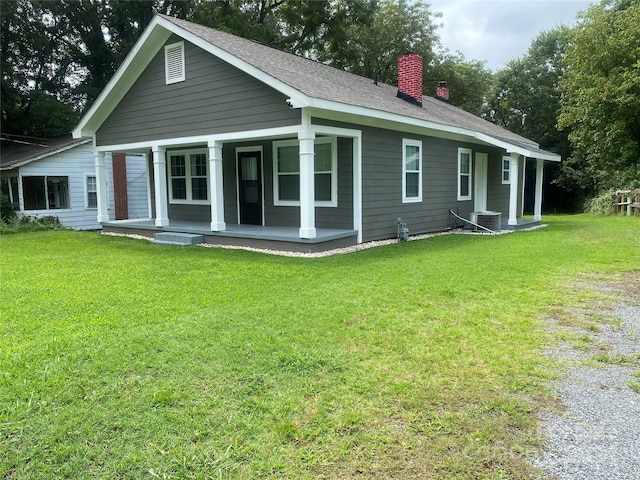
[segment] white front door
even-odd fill
[[[475,167],[474,202],[474,211],[478,212],[487,210],[487,180],[488,158],[488,154],[476,152],[475,157]]]

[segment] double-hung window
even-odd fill
[[[422,142],[418,140],[403,139],[402,145],[403,151],[403,175],[402,179],[403,203],[422,202]]]
[[[209,204],[208,191],[208,165],[207,154],[203,151],[181,151],[179,152],[169,152],[169,170],[170,202],[176,204],[182,203],[201,204]]]
[[[95,175],[86,175],[86,209],[96,209],[98,205],[97,196],[97,179]]]
[[[502,158],[502,184],[510,184],[510,167],[511,157],[509,156],[505,156],[503,157]]]
[[[472,196],[472,183],[471,166],[472,150],[467,148],[458,148],[458,181],[457,200],[460,201],[471,200]]]
[[[274,206],[298,206],[300,202],[300,169],[299,142],[295,140],[274,142],[273,146],[274,166]],[[314,192],[315,206],[337,207],[337,142],[335,137],[323,137],[315,139],[314,145]]]

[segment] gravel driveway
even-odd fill
[[[564,407],[562,412],[545,412],[541,414],[541,425],[547,440],[542,456],[531,461],[546,472],[541,479],[619,479],[640,480],[640,394],[630,387],[640,388],[640,272],[634,272],[609,283],[596,283],[590,281],[579,284],[575,288],[587,288],[606,297],[595,301],[588,308],[571,310],[573,321],[567,323],[550,320],[551,328],[568,340],[561,343],[556,350],[547,353],[563,367],[562,378],[555,383],[555,390]]]

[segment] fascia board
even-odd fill
[[[0,168],[0,170],[4,171],[13,169],[21,167],[28,164],[63,152],[78,146],[84,145],[92,141],[90,139],[87,139],[50,151],[38,155],[24,160],[20,162],[4,167]]]
[[[369,108],[345,104],[322,99],[310,98],[309,103],[310,111],[318,116],[323,116],[321,112],[328,112],[363,118],[370,118],[375,124],[385,123],[390,125],[395,124],[403,127],[402,130],[408,127],[416,128],[420,130],[427,130],[431,132],[441,132],[445,134],[457,136],[473,136],[474,132],[463,128],[419,119],[412,117],[402,115]],[[370,121],[369,125],[374,125]],[[355,123],[352,119],[351,123]],[[395,130],[400,129],[396,127]]]
[[[73,138],[83,138],[92,137],[108,116],[115,108],[153,58],[171,35],[171,31],[159,25],[160,17],[154,17],[145,31],[135,44],[120,66],[89,109],[83,116],[72,133]]]
[[[523,156],[533,158],[557,162],[561,162],[561,156],[550,152],[545,152],[535,151],[497,139],[491,136],[477,132],[475,132],[475,137],[479,140],[506,150],[507,153],[516,153]]]

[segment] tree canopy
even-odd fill
[[[338,0],[329,2],[288,0],[220,0],[215,2],[196,0],[58,0],[54,2],[39,0],[16,0],[1,2],[2,68],[2,133],[49,136],[70,132],[83,109],[89,106],[101,91],[156,12],[172,15],[242,36],[361,75],[378,78],[382,82],[396,84],[397,57],[408,51],[420,53],[424,59],[425,94],[433,94],[439,80],[447,80],[452,88],[451,102],[478,114],[488,85],[489,73],[482,62],[467,62],[461,54],[451,55],[442,48],[437,33],[437,17],[422,0]]]
[[[438,34],[439,18],[423,0],[344,0],[322,1],[279,0],[138,0],[14,0],[0,2],[1,133],[49,137],[70,132],[82,111],[94,101],[156,12],[183,18],[248,38],[364,76],[395,85],[398,57],[410,50],[422,54],[424,61],[424,95],[434,95],[437,84],[444,79],[450,86],[450,103],[530,138],[566,159],[557,181],[570,190],[607,188],[613,186],[636,186],[640,181],[640,4],[639,0],[605,0],[584,12],[575,28],[561,27],[539,34],[524,57],[512,61],[493,75],[480,60],[467,60],[460,52],[451,53],[442,46]]]
[[[562,95],[562,108],[558,121],[559,127],[568,130],[573,150],[568,163],[581,172],[599,188],[626,188],[640,186],[640,2],[636,0],[605,0],[600,4],[591,6],[583,15],[580,21],[572,31],[566,58],[567,70],[560,80]]]

